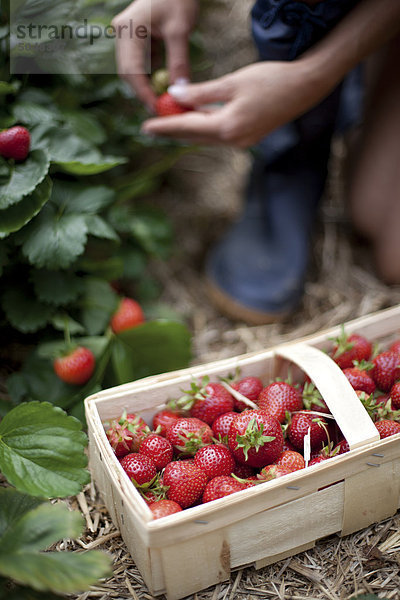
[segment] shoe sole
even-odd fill
[[[263,325],[278,322],[283,320],[291,314],[291,311],[279,313],[270,313],[249,308],[239,303],[224,292],[212,281],[208,277],[205,280],[207,294],[214,305],[221,313],[236,321],[241,321],[251,325]]]

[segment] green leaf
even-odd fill
[[[26,125],[32,126],[45,123],[53,123],[60,119],[59,111],[55,106],[51,105],[44,106],[33,102],[28,102],[18,101],[13,107],[13,115],[17,121]]]
[[[191,357],[191,338],[189,330],[183,325],[175,322],[161,321],[152,321],[125,331],[117,335],[112,350],[112,365],[115,376],[115,384],[121,384],[151,375],[187,367]]]
[[[85,332],[85,330],[83,326],[75,320],[65,313],[60,313],[53,316],[50,321],[52,325],[56,330],[64,332],[67,325],[69,331],[71,335],[81,334]]]
[[[119,243],[120,238],[112,227],[103,219],[97,215],[87,215],[85,219],[86,224],[88,229],[88,233],[96,237],[111,240]]]
[[[7,480],[19,490],[34,496],[51,497],[60,497],[77,494],[90,479],[87,469],[87,459],[84,451],[87,441],[86,435],[81,431],[81,425],[77,419],[68,416],[64,411],[46,402],[30,402],[21,404],[10,411],[0,423],[0,466]]]
[[[11,233],[19,230],[36,216],[49,199],[51,194],[52,184],[50,177],[46,177],[46,179],[36,187],[32,193],[21,199],[18,203],[0,211],[0,231],[3,233]]]
[[[90,142],[94,144],[101,144],[106,141],[107,135],[104,129],[98,120],[93,115],[88,112],[84,112],[81,110],[62,110],[62,116],[67,122],[70,128],[78,135],[82,136]]]
[[[43,150],[33,150],[24,162],[15,164],[11,171],[9,180],[4,184],[0,186],[0,210],[4,209],[17,203],[25,196],[29,194],[43,181],[47,174],[49,169],[50,163],[48,156]]]
[[[89,278],[85,280],[85,291],[82,303],[82,315],[81,320],[90,335],[97,335],[104,332],[108,325],[111,317],[118,305],[118,298],[116,294],[112,289],[108,283],[99,279]]]
[[[61,213],[57,212],[56,207],[48,203],[41,212],[27,227],[25,238],[22,248],[23,254],[29,259],[30,263],[39,268],[56,269],[69,267],[79,255],[83,254],[86,244],[88,231],[84,215]]]
[[[60,600],[60,596],[50,592],[36,591],[31,588],[19,585],[14,581],[0,577],[0,599],[3,600]]]
[[[126,243],[117,251],[117,255],[123,260],[123,276],[130,279],[139,279],[144,274],[147,263],[147,259],[145,253],[141,250]]]
[[[84,285],[82,278],[72,272],[62,271],[53,271],[42,269],[44,270],[32,270],[31,277],[36,294],[38,299],[49,304],[60,305],[65,305],[76,300],[83,289]]]
[[[132,219],[130,225],[131,232],[139,244],[150,254],[163,258],[167,258],[170,252],[172,241],[172,229],[170,224],[164,215],[155,211],[149,211],[138,212]]]
[[[124,275],[124,265],[122,259],[118,256],[114,256],[106,259],[93,260],[86,258],[79,259],[78,268],[90,274],[91,276],[104,279],[108,281],[116,280]]]
[[[8,528],[13,526],[24,514],[44,503],[42,498],[35,498],[24,493],[18,491],[13,488],[8,488],[0,487],[0,541]]]
[[[23,333],[28,333],[37,331],[46,325],[50,320],[54,312],[54,308],[37,300],[22,287],[10,288],[5,291],[2,300],[2,306],[11,325]]]
[[[21,83],[20,81],[16,80],[11,82],[4,81],[0,81],[0,96],[17,93],[20,87]]]
[[[105,554],[98,552],[81,553],[53,552],[42,552],[61,538],[76,538],[81,534],[83,527],[83,519],[79,513],[70,511],[64,505],[51,505],[43,502],[39,505],[25,512],[12,522],[0,540],[0,571],[3,575],[41,591],[51,591],[64,594],[82,591],[101,578],[110,574],[110,561]],[[18,492],[2,489],[0,493],[0,514],[7,510],[7,506],[14,500],[19,503]]]
[[[99,150],[89,142],[73,133],[66,126],[56,126],[46,124],[36,126],[32,131],[32,147],[46,150],[52,161],[63,167],[63,169],[71,173],[78,174],[93,174],[101,172],[111,168],[126,161],[126,159],[118,157],[109,157],[103,156]]]
[[[115,198],[115,194],[113,190],[106,186],[84,186],[79,183],[60,181],[56,180],[54,184],[52,199],[61,208],[69,213],[83,213],[91,215],[99,212],[114,202]]]

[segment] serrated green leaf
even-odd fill
[[[50,177],[46,177],[43,182],[38,185],[31,194],[24,197],[17,203],[3,210],[0,210],[0,232],[8,234],[19,230],[34,218],[39,212],[49,199],[51,194],[52,184]]]
[[[45,501],[41,498],[35,498],[24,493],[18,491],[13,488],[8,488],[0,487],[0,541],[10,526],[11,527],[26,513],[42,504]]]
[[[39,268],[56,269],[69,267],[84,251],[87,239],[87,226],[83,215],[63,213],[59,214],[54,206],[47,204],[41,212],[27,227],[25,238],[22,248],[23,254],[29,259],[30,263]]]
[[[43,269],[41,270],[34,270],[30,273],[35,292],[39,300],[49,304],[60,305],[65,305],[76,300],[79,295],[82,291],[84,287],[83,279],[74,273],[65,271],[52,271]]]
[[[44,150],[33,150],[24,162],[15,164],[11,171],[9,180],[0,187],[0,210],[7,208],[17,203],[25,196],[31,193],[44,179],[48,172],[50,164],[49,158]]]
[[[33,102],[29,102],[19,101],[13,105],[13,114],[15,119],[19,122],[29,126],[46,123],[53,123],[56,121],[60,120],[60,115],[58,110],[55,106],[51,105],[44,106]]]
[[[0,423],[0,461],[1,469],[8,481],[18,489],[34,496],[51,497],[61,497],[77,494],[90,479],[87,469],[87,459],[83,449],[87,443],[86,435],[81,431],[81,425],[77,419],[70,417],[61,409],[46,402],[30,402],[21,404],[10,411]]]
[[[83,213],[91,215],[99,212],[114,202],[115,198],[115,194],[113,190],[106,186],[89,186],[71,182],[60,181],[56,180],[54,184],[52,199],[62,209],[69,213]]]
[[[65,332],[66,326],[71,335],[86,333],[84,327],[79,323],[68,315],[64,313],[60,313],[53,316],[50,321],[52,325],[56,330]]]
[[[45,591],[49,590],[61,594],[83,591],[100,578],[110,575],[110,561],[105,554],[98,552],[81,553],[59,552],[40,552],[58,540],[64,538],[76,538],[81,534],[83,527],[83,519],[79,513],[69,511],[66,506],[43,503],[21,514],[8,528],[0,540],[0,571],[3,576],[7,576],[23,584],[32,586],[36,590]],[[4,490],[0,494],[0,498],[4,499],[9,496],[7,504],[18,493]],[[0,503],[0,515],[3,510],[3,503]]]
[[[98,120],[93,115],[88,112],[84,112],[80,110],[65,110],[62,111],[62,116],[67,122],[70,128],[77,134],[95,144],[101,144],[106,141],[107,135],[104,129]]]
[[[85,220],[88,229],[88,233],[96,237],[107,239],[112,241],[119,242],[120,238],[112,227],[103,219],[97,215],[86,215]]]
[[[118,297],[107,282],[99,279],[89,278],[85,280],[85,292],[82,301],[82,315],[81,320],[90,335],[97,335],[105,331],[112,315],[116,310],[118,303]]]
[[[16,80],[11,82],[4,81],[0,81],[0,96],[9,94],[13,94],[17,93],[20,87],[21,83],[20,81]],[[1,36],[0,34],[0,38],[1,40]]]
[[[82,258],[78,264],[78,268],[90,274],[91,276],[104,279],[108,281],[116,280],[124,275],[124,265],[122,259],[116,255],[110,258],[99,260],[91,260],[87,258]]]
[[[41,302],[28,293],[22,288],[11,288],[5,291],[2,300],[2,306],[11,325],[23,333],[28,333],[37,331],[46,325],[50,320],[54,312],[54,308]]]
[[[46,150],[51,160],[61,166],[65,170],[71,173],[78,174],[93,174],[101,172],[127,161],[124,158],[103,156],[99,150],[89,142],[70,131],[67,127],[44,124],[34,127],[32,131],[32,147]]]
[[[57,164],[62,167],[62,169],[68,173],[75,175],[92,175],[99,174],[108,170],[110,170],[117,166],[121,165],[127,162],[127,159],[121,157],[103,156],[98,158],[95,162],[72,161],[66,162],[58,161]]]
[[[143,377],[186,367],[189,363],[191,356],[191,338],[189,330],[183,325],[175,322],[161,321],[152,321],[122,332],[116,336],[112,349],[112,364],[115,376],[115,383],[120,384],[129,382]]]

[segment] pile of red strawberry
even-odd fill
[[[198,504],[205,503],[326,460],[349,450],[348,444],[331,416],[328,408],[313,384],[306,377],[304,383],[295,385],[287,381],[274,381],[265,387],[257,376],[211,383],[205,376],[200,383],[193,382],[182,398],[168,402],[167,409],[159,411],[153,418],[153,431],[139,415],[125,414],[107,424],[106,435],[123,468],[152,511],[156,519]],[[393,343],[389,350],[373,356],[372,344],[361,335],[353,334],[347,337],[344,333],[337,339],[331,353],[333,359],[341,367],[374,421],[382,439],[400,432],[400,369],[400,341]],[[310,460],[304,456],[305,435],[309,441],[311,452]]]

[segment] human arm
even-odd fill
[[[186,104],[200,107],[204,105],[221,102],[222,106],[206,112],[199,110],[172,117],[147,120],[143,126],[143,131],[148,134],[170,136],[205,143],[223,143],[240,147],[251,146],[274,129],[301,115],[328,95],[352,68],[395,36],[400,30],[400,0],[362,0],[358,5],[319,43],[292,62],[269,61],[256,63],[213,81],[185,86],[173,87],[172,91],[177,99]]]
[[[121,77],[128,81],[136,93],[138,97],[150,110],[154,110],[156,98],[155,94],[151,87],[149,78],[146,74],[145,61],[145,56],[148,49],[148,40],[131,34],[132,29],[128,24],[133,23],[134,27],[145,27],[152,37],[162,39],[165,44],[167,65],[171,84],[179,78],[189,78],[189,60],[188,41],[189,35],[195,24],[198,10],[198,0],[136,0],[113,19],[113,25],[117,33],[117,44],[116,48],[118,71]]]

